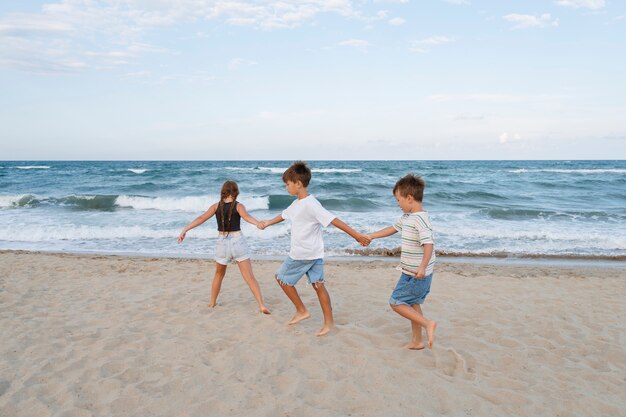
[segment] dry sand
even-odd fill
[[[391,311],[387,302],[397,276],[392,263],[377,261],[349,262],[327,261],[327,286],[332,298],[337,327],[331,334],[320,338],[313,336],[323,322],[313,289],[301,282],[298,288],[313,317],[294,326],[285,326],[294,309],[272,278],[279,262],[255,261],[253,266],[272,316],[261,315],[236,266],[229,267],[216,309],[206,308],[213,271],[212,261],[12,252],[0,252],[0,416],[294,416],[626,416],[626,371],[625,322],[626,269],[537,266],[511,266],[439,263],[424,311],[439,323],[434,349],[419,351],[402,350],[410,335],[409,323]]]

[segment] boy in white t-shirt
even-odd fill
[[[289,195],[294,195],[298,198],[286,209],[281,214],[270,220],[260,222],[259,229],[287,220],[291,220],[291,242],[289,255],[276,273],[275,278],[285,293],[294,305],[296,312],[288,324],[295,324],[310,317],[310,313],[304,305],[295,287],[300,278],[306,274],[317,294],[324,317],[324,325],[316,335],[321,336],[327,334],[332,328],[334,324],[330,297],[324,285],[324,272],[323,268],[324,246],[322,235],[322,228],[332,224],[352,237],[365,246],[369,244],[370,240],[350,227],[324,208],[314,196],[309,194],[307,190],[311,177],[311,171],[304,161],[296,161],[284,173],[282,177]]]

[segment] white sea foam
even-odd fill
[[[127,170],[136,174],[142,174],[146,172],[147,170],[148,169],[138,168],[130,168]]]
[[[244,204],[247,210],[247,211],[260,210],[265,210],[269,209],[269,197],[265,196],[266,197],[262,197],[257,197],[244,198],[240,200],[242,204]]]
[[[176,238],[181,230],[152,229],[136,226],[119,226],[113,227],[83,226],[62,225],[64,226],[33,226],[18,228],[11,227],[0,230],[0,240],[23,242],[38,242],[68,240],[97,240],[108,239],[112,240],[125,239],[133,239],[148,238],[152,239],[167,238]]]
[[[288,169],[285,167],[259,167],[255,168],[235,167],[226,167],[227,170],[241,171],[256,172],[261,171],[273,173],[277,174],[281,174]],[[363,169],[333,168],[312,168],[311,171],[315,173],[346,173],[361,172]]]
[[[484,240],[495,239],[501,239],[505,237],[512,240],[528,240],[532,241],[539,240],[564,240],[577,239],[579,236],[579,230],[573,227],[571,233],[564,231],[553,231],[533,229],[515,230],[510,226],[507,228],[499,228],[497,223],[493,222],[490,227],[481,228],[479,223],[476,228],[470,227],[463,227],[456,224],[438,224],[436,229],[438,234],[444,234],[462,239]]]
[[[584,174],[626,174],[626,169],[517,169],[513,170],[509,170],[508,172],[513,173],[534,173],[538,172],[561,173]]]
[[[45,166],[41,165],[43,166],[17,166],[14,168],[27,170],[32,169],[48,169],[51,167],[49,166]]]
[[[258,229],[257,227],[249,224],[242,221],[241,226],[243,234],[248,238],[252,240],[271,240],[276,238],[288,236],[290,232],[291,228],[290,224],[282,223],[279,225],[275,225],[268,227],[263,230]]]
[[[272,173],[278,173],[282,174],[285,170],[286,172],[287,167],[282,168],[280,167],[260,167],[256,170],[271,172]]]
[[[438,225],[437,234],[443,239],[448,238],[452,240],[445,246],[461,246],[464,252],[469,250],[464,246],[466,242],[469,245],[478,245],[482,251],[490,247],[489,242],[499,242],[495,245],[505,245],[491,248],[514,253],[518,251],[527,252],[537,251],[550,254],[552,250],[570,250],[575,247],[579,247],[583,249],[594,249],[613,250],[626,248],[626,233],[613,233],[598,231],[586,235],[585,240],[581,241],[579,228],[574,226],[567,229],[561,227],[557,230],[541,230],[524,228],[524,230],[515,230],[511,227],[505,228],[498,228],[495,224],[490,228],[478,228]]]
[[[207,196],[171,197],[148,197],[121,195],[116,198],[115,205],[122,207],[126,207],[141,210],[183,211],[195,212],[206,211],[216,199]]]
[[[173,243],[179,235],[183,227],[174,229],[170,228],[166,229],[152,228],[141,226],[76,226],[71,225],[36,225],[8,227],[0,229],[0,241],[21,242],[29,242],[33,243],[40,242],[67,241],[88,241],[109,240],[121,243],[129,240],[150,239],[171,239]],[[242,222],[242,230],[245,236],[257,240],[269,240],[288,235],[290,229],[287,225],[273,226],[262,231],[249,224]],[[213,222],[207,226],[195,228],[187,233],[187,239],[213,239],[218,236],[218,232]]]
[[[4,208],[5,207],[12,207],[16,205],[23,198],[27,196],[25,195],[0,195],[0,207]]]
[[[226,170],[236,171],[249,172],[258,172],[260,171],[274,173],[281,173],[281,174],[288,168],[270,167],[257,167],[259,168],[253,167],[225,167]]]
[[[363,170],[361,169],[350,169],[330,168],[324,168],[320,169],[312,169],[312,172],[325,173],[347,173],[360,172]]]
[[[215,196],[199,196],[177,197],[149,197],[121,195],[116,200],[116,205],[120,207],[126,207],[141,210],[181,211],[192,212],[200,212],[205,211],[213,204],[219,201],[219,197]],[[248,211],[269,209],[269,197],[251,197],[238,200],[244,204]]]

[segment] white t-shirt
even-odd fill
[[[306,260],[319,259],[324,257],[324,247],[322,233],[322,226],[327,227],[336,217],[324,208],[316,198],[312,195],[308,195],[306,198],[295,200],[291,205],[282,212],[283,219],[291,221],[291,246],[289,256],[295,260]]]

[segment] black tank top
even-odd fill
[[[223,232],[229,232],[240,231],[240,216],[237,210],[237,200],[232,203],[227,203],[219,204],[217,209],[216,216],[218,231]],[[231,206],[232,204],[236,205],[232,209],[232,213],[229,220],[229,214],[231,210]]]

